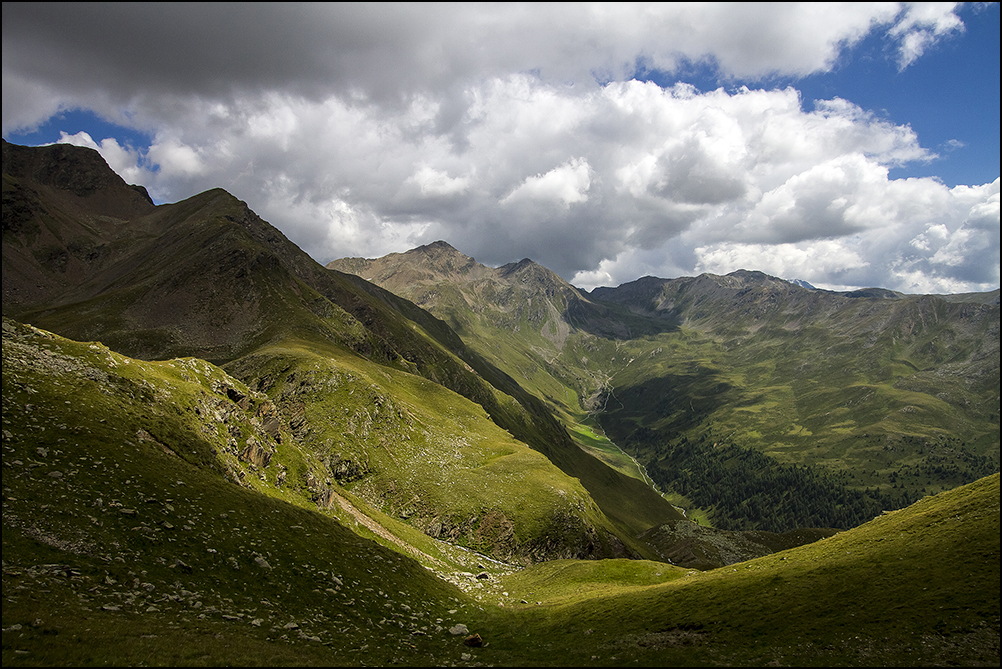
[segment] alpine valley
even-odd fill
[[[675,279],[644,278],[622,286],[583,292],[531,260],[488,268],[442,241],[378,259],[345,258],[321,266],[234,196],[217,188],[176,203],[156,205],[142,186],[128,185],[93,150],[66,145],[26,147],[3,143],[3,573],[3,665],[375,665],[453,666],[720,665],[999,665],[999,294],[907,295],[876,288],[839,294],[749,271]]]

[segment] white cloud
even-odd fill
[[[588,198],[587,192],[591,184],[591,171],[586,159],[575,158],[545,173],[528,177],[512,192],[500,201],[501,205],[514,204],[522,202],[558,202],[566,208],[573,204],[585,202]]]
[[[858,245],[851,240],[821,240],[803,243],[770,245],[746,244],[728,242],[708,247],[700,247],[695,250],[698,260],[697,271],[724,274],[740,269],[752,267],[781,278],[805,278],[809,281],[867,267],[869,263],[862,257]]]
[[[922,2],[907,4],[896,23],[888,32],[890,36],[899,40],[898,59],[899,67],[903,70],[924,54],[929,47],[950,33],[964,31],[964,24],[956,14],[957,2]]]
[[[34,131],[40,125],[63,109],[66,104],[65,94],[31,78],[8,72],[5,67],[3,74],[2,87],[2,132],[4,137],[14,130]]]
[[[462,194],[467,188],[470,182],[470,177],[450,177],[447,173],[425,165],[405,181],[417,185],[422,195],[431,197],[438,196],[450,196]]]
[[[795,88],[698,91],[685,83],[666,88],[627,80],[638,64],[669,69],[683,62],[714,62],[723,80],[828,72],[848,47],[877,32],[891,39],[904,67],[932,44],[962,29],[955,7],[868,3],[529,5],[323,5],[69,5],[59,14],[5,2],[3,130],[39,123],[60,109],[84,107],[151,131],[154,141],[146,151],[72,134],[62,141],[92,145],[130,182],[145,184],[158,200],[177,200],[218,185],[238,196],[321,262],[345,255],[380,255],[443,238],[483,262],[500,264],[528,256],[585,285],[633,280],[642,272],[666,276],[744,266],[824,284],[909,286],[918,284],[982,286],[998,280],[998,184],[951,190],[934,179],[890,179],[891,168],[934,159],[910,126],[895,124],[840,98],[817,101],[807,113]]]
[[[147,154],[149,159],[160,167],[163,176],[169,178],[175,175],[182,175],[186,177],[199,176],[205,174],[208,168],[202,159],[198,148],[186,145],[176,138],[168,138],[164,139],[158,139],[150,146]]]

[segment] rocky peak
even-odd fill
[[[419,264],[428,268],[445,274],[466,273],[478,265],[475,259],[462,253],[446,242],[441,240],[415,248],[403,254],[406,259],[415,258]]]
[[[107,163],[97,151],[89,148],[65,144],[31,147],[12,144],[4,140],[2,144],[2,168],[3,174],[76,196],[84,207],[98,214],[127,219],[148,213],[155,208],[155,204],[144,187],[127,184]]]
[[[531,285],[550,293],[556,290],[564,291],[569,290],[577,294],[578,290],[566,282],[557,274],[528,258],[525,258],[517,262],[504,265],[497,269],[499,277],[505,280]]]

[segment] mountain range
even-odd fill
[[[809,289],[753,271],[666,280],[650,276],[618,287],[582,292],[528,259],[498,268],[486,268],[442,241],[407,252],[372,260],[354,258],[333,261],[326,267],[352,273],[403,296],[443,319],[475,350],[545,400],[572,432],[608,437],[644,467],[647,474],[682,506],[702,508],[718,528],[787,530],[808,526],[848,528],[879,513],[998,470],[999,292],[948,296],[910,296],[875,288],[841,293]]]
[[[811,289],[755,272],[668,280],[652,278],[585,293],[531,260],[487,268],[443,241],[379,259],[342,259],[322,267],[234,196],[216,188],[175,204],[155,205],[144,188],[124,183],[93,150],[70,146],[22,147],[3,142],[4,663],[329,663],[477,664],[758,663],[766,658],[795,663],[938,662],[959,648],[967,662],[998,656],[999,294],[912,296],[877,289],[840,293]],[[816,605],[819,587],[830,610],[799,610]],[[951,558],[928,565],[928,549]],[[923,634],[925,646],[908,647],[912,634]],[[934,592],[917,594],[920,576]],[[850,642],[862,631],[869,647]],[[845,605],[864,614],[852,622]]]

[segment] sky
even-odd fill
[[[175,202],[217,186],[231,192],[321,263],[345,256],[376,257],[440,240],[492,267],[530,257],[582,289],[619,285],[647,275],[667,278],[750,269],[835,290],[878,286],[913,294],[991,291],[1000,285],[1000,15],[998,3],[781,3],[527,4],[3,3],[2,130],[5,140],[28,146],[62,142],[95,148],[127,182],[145,185],[157,203]]]

